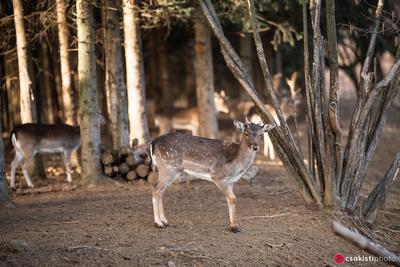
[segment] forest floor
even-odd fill
[[[334,255],[339,252],[346,256],[369,256],[372,255],[335,235],[331,228],[332,221],[341,219],[342,215],[338,211],[310,209],[306,208],[303,201],[279,160],[268,161],[259,153],[256,162],[260,169],[253,185],[242,183],[235,187],[239,222],[242,232],[237,234],[231,233],[228,228],[228,208],[224,197],[212,183],[195,181],[188,187],[183,184],[172,185],[164,195],[164,205],[170,225],[166,230],[154,228],[150,185],[141,180],[130,184],[96,186],[90,189],[79,187],[74,191],[48,193],[32,195],[12,195],[17,208],[0,210],[0,266],[182,266],[335,266]],[[385,172],[400,147],[400,112],[394,109],[387,125],[368,173],[362,196],[367,194]],[[375,226],[369,233],[373,237],[394,252],[400,255],[400,183],[398,178],[392,188],[387,205],[381,213]],[[385,262],[346,262],[344,266],[386,266]],[[60,183],[62,178],[49,177],[45,183]],[[301,125],[299,130],[304,130],[305,125]]]

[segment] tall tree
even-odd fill
[[[91,6],[91,1],[85,0],[77,0],[76,6],[77,10],[77,26],[78,48],[78,75],[79,97],[79,111],[81,139],[81,152],[82,180],[84,184],[90,184],[96,182],[101,176],[100,153],[100,131],[97,92],[95,52],[94,43],[95,43],[93,18]]]
[[[58,31],[59,44],[60,48],[60,57],[62,92],[62,103],[65,123],[72,125],[76,124],[76,116],[74,107],[73,94],[73,82],[70,64],[69,57],[68,46],[69,48],[68,37],[67,10],[65,0],[56,0],[57,21]]]
[[[202,18],[200,10],[196,10],[198,16],[195,16],[202,19],[196,20],[194,28],[195,28],[195,67],[196,85],[197,103],[199,111],[200,127],[200,134],[205,137],[214,138],[218,138],[218,124],[216,114],[216,109],[214,101],[214,81],[212,57],[212,50],[210,34],[207,26]]]
[[[129,126],[126,94],[126,87],[124,75],[123,64],[121,41],[121,35],[119,27],[119,16],[120,4],[118,1],[110,0],[104,0],[103,14],[105,41],[104,40],[105,54],[105,89],[107,97],[107,108],[111,124],[109,124],[112,138],[113,147],[116,148],[129,145]]]
[[[123,1],[123,13],[124,35],[125,56],[127,81],[128,105],[130,139],[131,143],[136,137],[140,143],[145,143],[149,138],[149,132],[147,118],[147,112],[145,94],[145,90],[144,71],[142,49],[138,13],[136,5],[136,1],[132,0],[127,1]]]
[[[18,64],[19,79],[20,97],[20,114],[22,123],[38,122],[36,103],[33,87],[32,74],[31,68],[32,64],[30,54],[25,28],[23,12],[22,0],[13,0],[14,18],[16,36],[16,40]],[[34,160],[29,169],[30,175],[43,178],[46,177],[40,156],[35,156]]]
[[[28,45],[25,27],[24,22],[22,0],[13,0],[14,15],[14,19],[16,32],[17,54],[18,58],[19,80],[20,88],[20,97],[21,117],[22,123],[37,122],[37,111],[36,107],[34,94],[33,89],[33,84],[31,74],[29,70],[29,56]]]

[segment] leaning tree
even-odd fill
[[[315,204],[319,207],[340,207],[354,216],[367,168],[371,160],[382,132],[391,104],[399,89],[400,75],[400,67],[399,52],[397,53],[395,62],[389,72],[381,81],[377,81],[372,66],[377,36],[381,23],[383,0],[379,0],[376,8],[373,27],[367,52],[361,73],[361,78],[358,88],[358,101],[353,113],[348,137],[345,143],[339,120],[338,108],[339,104],[338,92],[339,88],[334,0],[326,1],[325,15],[327,42],[327,57],[329,61],[328,67],[330,72],[329,92],[326,91],[325,68],[325,54],[321,26],[321,0],[303,0],[304,53],[304,70],[307,105],[307,122],[310,130],[308,161],[284,119],[273,85],[259,32],[259,28],[253,0],[247,0],[248,11],[258,58],[262,71],[267,93],[271,99],[281,126],[271,131],[270,136],[277,153],[308,206]],[[216,12],[210,0],[199,0],[200,5],[221,47],[221,51],[229,69],[255,104],[264,123],[275,123],[272,115],[266,110],[265,105],[258,94],[251,76],[224,33]],[[400,164],[399,154],[385,175],[368,197],[362,211],[363,215],[371,224],[376,217],[377,212],[383,205],[389,188],[395,177]],[[308,42],[308,17],[307,6],[308,4],[312,30],[312,54]]]

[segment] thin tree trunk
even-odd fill
[[[197,105],[199,110],[199,115],[200,135],[211,138],[218,138],[218,124],[215,104],[214,99],[214,77],[213,73],[212,50],[210,33],[207,26],[203,20],[204,19],[198,19],[195,23],[195,62],[194,66],[195,70],[196,80]],[[197,10],[197,14],[201,14],[200,10]]]
[[[67,12],[65,0],[56,0],[57,22],[58,30],[58,34],[60,49],[60,60],[61,72],[62,94],[62,103],[65,123],[72,125],[76,125],[76,116],[74,106],[73,96],[74,92],[73,87],[73,82],[71,70],[70,65],[68,47],[69,49],[68,36]]]
[[[10,126],[9,124],[10,129],[13,129],[15,125],[21,125],[21,116],[19,100],[20,99],[19,95],[20,93],[19,89],[18,68],[18,63],[15,58],[17,58],[16,53],[12,53],[4,55],[4,63],[6,78],[6,84],[9,107],[8,111],[10,112]]]
[[[124,34],[125,57],[126,65],[127,85],[128,105],[130,140],[131,143],[135,138],[142,144],[148,141],[150,137],[149,132],[147,118],[147,113],[145,93],[144,71],[142,49],[138,13],[136,7],[136,2],[133,0],[131,1],[123,1],[123,12]]]
[[[158,53],[159,61],[159,65],[160,77],[159,77],[162,95],[162,102],[160,106],[166,108],[169,112],[172,111],[173,105],[173,96],[170,84],[169,69],[170,68],[169,64],[167,46],[166,40],[160,44]]]
[[[325,191],[325,204],[329,206],[338,202],[337,188],[340,183],[338,181],[341,175],[343,158],[342,153],[342,131],[339,122],[339,77],[338,58],[335,15],[335,4],[334,0],[327,0],[326,5],[327,37],[327,49],[329,61],[330,78],[329,101],[329,127],[326,133],[326,149],[329,156],[327,159],[329,162],[330,169],[327,170],[327,176],[325,183],[326,184]]]
[[[45,40],[41,40],[40,44],[41,54],[40,52],[41,57],[40,62],[41,60],[41,73],[40,77],[41,89],[38,95],[39,103],[41,103],[40,108],[40,120],[41,122],[53,124],[56,120],[55,111],[54,113],[53,92],[51,92],[55,89],[51,82],[50,71],[51,73],[50,64],[50,56],[48,44]]]
[[[242,37],[241,35],[239,41],[239,45],[240,51],[239,49],[240,56],[243,61],[244,64],[248,70],[251,77],[254,79],[254,70],[253,66],[254,56],[253,49],[252,38],[251,34],[244,33]],[[247,98],[247,96],[244,91],[240,91],[240,97],[243,99]]]
[[[384,176],[380,181],[370,193],[368,197],[363,206],[363,215],[365,219],[369,224],[373,224],[375,221],[379,212],[384,206],[386,202],[387,196],[392,185],[398,173],[400,165],[400,153],[398,153],[395,159],[392,163],[390,167]]]
[[[121,34],[119,28],[119,16],[120,5],[118,1],[110,0],[105,0],[104,2],[103,11],[105,27],[105,38],[104,42],[105,50],[105,87],[107,99],[107,108],[110,120],[110,131],[112,138],[113,147],[117,149],[125,146],[129,146],[129,127],[126,91],[126,86],[124,76],[121,40]]]
[[[13,0],[14,16],[15,26],[16,30],[16,34],[18,61],[19,77],[20,93],[20,97],[21,117],[22,123],[37,122],[37,113],[34,94],[33,89],[33,85],[32,78],[29,71],[29,56],[28,46],[24,22],[22,0]]]
[[[99,120],[98,103],[96,83],[96,68],[94,42],[95,42],[93,19],[91,5],[90,1],[84,0],[77,0],[76,6],[77,8],[77,25],[78,47],[78,83],[80,95],[79,102],[80,131],[81,133],[81,154],[82,176],[82,180],[84,184],[91,184],[96,182],[101,176],[100,151],[100,131]]]
[[[7,207],[11,207],[13,206],[10,200],[9,194],[8,191],[8,186],[6,178],[6,164],[4,154],[4,148],[2,134],[2,127],[0,123],[0,205],[3,206]],[[2,111],[2,109],[0,106],[0,111]]]

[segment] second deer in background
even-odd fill
[[[173,129],[180,130],[185,130],[190,131],[194,135],[199,135],[199,112],[197,107],[193,107],[191,108],[175,108],[170,112],[163,110],[156,112],[155,119],[155,125],[159,127],[160,132],[158,133],[161,135],[171,132]],[[214,95],[214,100],[217,112],[229,113],[229,109],[226,103],[224,96],[224,92],[219,93],[215,92]]]

